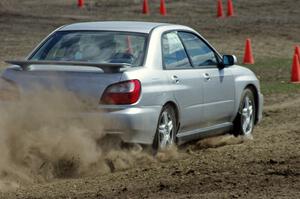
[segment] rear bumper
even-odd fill
[[[84,126],[89,125],[85,128],[91,129],[101,134],[108,135],[112,134],[114,135],[118,135],[123,141],[127,143],[152,144],[156,132],[157,124],[160,112],[162,107],[160,106],[131,107],[111,107],[99,107],[96,109],[85,112],[76,113],[72,112],[60,115],[55,115],[55,117],[63,117],[61,121],[65,122],[71,120],[77,120],[82,121]],[[9,110],[14,110],[15,112],[18,102],[13,103],[11,102],[4,102],[0,101],[0,112],[3,108],[4,111]]]
[[[131,143],[152,144],[156,132],[157,124],[160,112],[162,107],[158,106],[153,106],[149,107],[133,107],[121,109],[119,108],[101,108],[101,111],[95,112],[81,113],[80,117],[87,120],[100,123],[101,126],[105,134],[118,134],[124,142]]]

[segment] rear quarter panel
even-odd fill
[[[172,92],[169,87],[167,74],[166,71],[159,70],[146,68],[147,67],[144,67],[137,70],[133,70],[125,72],[122,77],[122,81],[128,80],[131,79],[136,79],[140,80],[142,87],[141,96],[139,100],[135,106],[160,106],[162,107],[165,103],[169,101],[173,101],[173,96]]]

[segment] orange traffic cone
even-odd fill
[[[160,0],[160,14],[164,16],[168,15],[167,14],[167,12],[165,4],[165,0]]]
[[[149,11],[148,0],[144,0],[143,2],[142,13],[145,14],[149,14]]]
[[[232,0],[227,0],[227,16],[229,17],[234,16],[234,10]]]
[[[300,47],[299,46],[295,46],[295,50],[294,54],[297,54],[300,62]]]
[[[245,64],[253,64],[255,63],[254,58],[252,53],[251,40],[248,38],[246,41],[245,51],[243,64],[244,63]]]
[[[217,17],[220,17],[218,18],[223,17],[223,9],[222,0],[218,0],[217,5]]]
[[[84,6],[84,0],[79,0],[77,1],[77,5],[80,9],[81,8]]]
[[[291,74],[291,82],[294,83],[300,83],[300,67],[299,58],[297,54],[294,54],[292,67]]]

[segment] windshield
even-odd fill
[[[81,31],[61,31],[53,34],[30,58],[30,60],[65,61],[77,61],[99,63],[127,63],[136,66],[142,65],[144,61],[147,36],[146,34],[117,32]]]

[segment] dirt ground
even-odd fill
[[[290,93],[277,92],[265,96],[265,108],[263,122],[256,127],[253,140],[245,140],[227,135],[203,140],[180,147],[160,154],[155,158],[138,151],[120,151],[114,154],[106,162],[107,166],[103,172],[99,171],[80,176],[62,176],[44,180],[34,179],[22,183],[13,179],[5,182],[0,181],[0,198],[151,198],[300,198],[300,92]],[[234,1],[235,9],[235,17],[220,19],[216,19],[216,2],[209,0],[167,0],[168,15],[164,18],[158,14],[159,0],[150,0],[151,15],[147,16],[140,14],[141,0],[111,0],[85,1],[89,4],[83,9],[76,9],[76,0],[54,0],[50,1],[42,0],[0,0],[0,56],[1,66],[5,66],[4,60],[21,58],[26,56],[40,40],[56,28],[64,24],[82,21],[115,20],[135,20],[169,22],[188,25],[197,30],[213,44],[221,53],[235,54],[242,60],[245,38],[252,38],[254,55],[257,60],[284,59],[291,59],[295,44],[300,44],[300,1],[282,0],[244,0]],[[0,178],[5,178],[7,174],[2,171]]]

